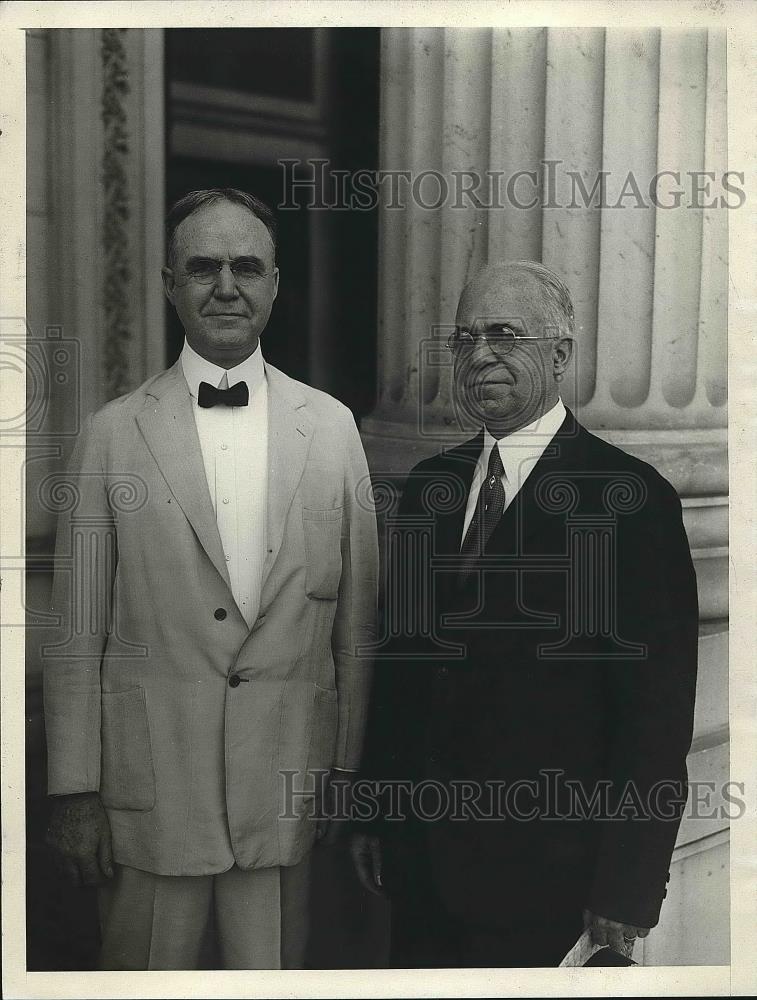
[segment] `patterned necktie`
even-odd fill
[[[219,404],[230,406],[247,406],[249,401],[249,390],[246,382],[242,381],[229,388],[217,388],[206,382],[200,382],[197,400],[200,408],[209,408]]]
[[[459,552],[462,558],[459,574],[461,579],[466,578],[473,568],[476,559],[482,555],[493,531],[502,516],[505,505],[505,492],[502,482],[504,468],[498,446],[495,442],[490,454],[487,475],[480,489],[475,511]]]

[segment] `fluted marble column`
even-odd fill
[[[462,438],[450,393],[450,356],[440,349],[439,328],[453,323],[457,299],[466,281],[487,261],[526,258],[541,260],[564,277],[573,294],[576,313],[576,362],[562,389],[565,400],[589,429],[656,466],[678,489],[697,571],[702,625],[697,721],[690,767],[693,777],[727,775],[727,458],[726,454],[727,320],[727,214],[720,200],[739,201],[726,191],[725,33],[705,30],[521,29],[424,29],[383,30],[381,131],[382,169],[441,174],[449,185],[450,196],[431,209],[440,182],[422,189],[423,206],[407,198],[404,210],[384,208],[380,233],[378,404],[361,428],[373,472],[400,480],[416,461]],[[649,962],[693,960],[691,948],[718,949],[702,928],[679,926],[672,915],[664,932],[647,946]],[[485,185],[477,191],[488,207],[468,198],[454,204],[454,172],[499,178],[499,199]],[[697,823],[682,827],[676,873],[696,870],[691,844],[704,835]],[[727,834],[720,822],[701,843],[720,857]],[[516,208],[511,194],[525,204],[535,191],[538,203]],[[605,186],[583,201],[600,177]],[[657,174],[656,203],[648,189]]]
[[[39,154],[30,173],[29,282],[28,334],[35,365],[30,393],[42,403],[40,418],[28,435],[27,536],[45,544],[54,528],[54,514],[39,501],[39,484],[67,453],[83,418],[109,399],[132,388],[164,366],[164,299],[160,274],[163,246],[163,190],[164,182],[162,69],[163,39],[161,30],[55,29],[30,37],[30,89],[37,114],[30,118],[30,139]]]
[[[380,234],[379,399],[375,412],[362,424],[366,444],[375,468],[401,477],[415,461],[455,439],[458,429],[450,392],[450,358],[433,344],[439,328],[452,324],[461,287],[486,260],[539,258],[562,275],[574,294],[577,322],[575,367],[564,385],[564,397],[588,427],[660,468],[684,497],[690,537],[707,584],[703,594],[705,618],[725,617],[726,382],[727,208],[695,206],[692,175],[705,179],[701,205],[719,204],[726,164],[725,39],[721,32],[575,29],[390,29],[383,31],[382,168],[428,175],[419,204],[407,194],[403,209],[385,208]],[[480,199],[455,197],[455,176],[474,174],[489,179],[476,191]],[[586,206],[581,199],[604,174],[604,186]],[[449,196],[442,200],[434,171],[446,180]],[[657,208],[649,197],[650,182],[665,170],[656,187]],[[535,189],[539,204],[522,209],[511,202],[527,203]],[[500,176],[498,198],[485,185]],[[522,179],[509,189],[506,185],[520,171]],[[712,587],[716,568],[722,580]]]
[[[67,457],[85,416],[109,399],[132,388],[164,366],[164,299],[159,269],[163,252],[163,34],[161,30],[75,28],[35,31],[29,35],[27,52],[29,173],[28,182],[28,304],[26,322],[29,394],[24,474],[26,559],[21,559],[21,531],[18,537],[18,552],[4,552],[4,558],[18,556],[12,569],[26,572],[27,717],[30,755],[39,760],[43,749],[40,647],[48,641],[52,555],[57,511],[49,490]],[[33,794],[43,794],[40,784]]]

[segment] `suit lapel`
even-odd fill
[[[459,556],[466,509],[477,460],[483,447],[483,429],[473,438],[443,455],[441,468],[442,472],[441,481],[449,483],[452,490],[459,495],[460,502],[453,505],[451,511],[438,514],[435,520],[435,528],[434,553],[440,555]],[[441,609],[451,607],[457,589],[457,575],[455,570],[439,574],[437,581],[437,598]]]
[[[460,502],[453,505],[451,510],[439,512],[436,518],[436,552],[440,554],[450,554],[459,552],[468,498],[478,457],[483,446],[483,430],[472,439],[444,454],[442,460],[440,482],[448,485],[453,494],[460,497]]]
[[[175,498],[193,529],[200,543],[215,567],[230,588],[228,571],[207,482],[200,444],[192,408],[191,397],[179,361],[157,378],[149,388],[145,407],[137,416],[137,423],[148,447]]]
[[[580,427],[570,411],[566,410],[565,419],[516,496],[503,515],[491,536],[487,547],[491,552],[502,551],[503,538],[513,538],[513,530],[517,524],[521,545],[550,517],[536,497],[537,484],[545,476],[575,466]],[[463,488],[463,502],[453,510],[437,516],[437,552],[447,554],[458,552],[461,544],[465,513],[476,464],[483,447],[483,428],[475,437],[442,456],[444,478],[451,477]]]
[[[272,366],[267,364],[266,371],[268,382],[268,469],[267,532],[268,550],[264,566],[262,606],[266,606],[268,596],[265,592],[266,581],[282,545],[287,516],[295,493],[303,474],[314,431],[312,422],[307,412],[305,398],[298,388],[296,383]]]
[[[492,552],[524,552],[528,542],[538,531],[554,527],[555,521],[554,513],[550,513],[538,497],[539,485],[546,477],[567,470],[575,470],[579,427],[570,411],[566,411],[565,419],[534,467],[512,503],[508,507],[489,540],[487,549]]]
[[[514,499],[505,512],[489,538],[485,551],[490,554],[524,554],[530,541],[538,532],[547,533],[555,530],[555,525],[559,521],[559,531],[564,531],[564,516],[556,519],[554,514],[547,511],[537,495],[539,483],[544,477],[562,471],[575,469],[578,455],[580,428],[571,412],[567,411],[565,419]],[[474,586],[476,577],[472,575],[462,584],[462,593],[470,592]],[[477,457],[483,446],[483,434],[478,437],[478,447],[473,460]],[[459,544],[462,522],[461,518],[457,538]],[[474,442],[469,442],[467,447],[471,447]]]

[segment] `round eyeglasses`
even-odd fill
[[[228,265],[236,284],[242,286],[249,285],[267,274],[262,262],[252,259],[242,258],[229,261],[206,258],[197,258],[189,261],[182,274],[187,280],[203,284],[212,284],[217,282],[222,272],[224,266]]]
[[[477,342],[485,342],[490,349],[498,356],[504,356],[510,353],[518,343],[523,342],[546,341],[556,339],[555,335],[549,336],[530,336],[504,322],[488,321],[483,324],[475,323],[472,329],[461,326],[456,326],[448,338],[446,344],[447,348],[456,353],[470,352]]]

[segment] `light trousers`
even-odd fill
[[[98,967],[102,970],[197,970],[209,924],[214,924],[222,969],[302,969],[307,938],[307,912],[309,881],[309,856],[297,865],[244,871],[235,866],[222,874],[202,876],[163,876],[116,864],[113,878],[98,892],[103,944]]]

